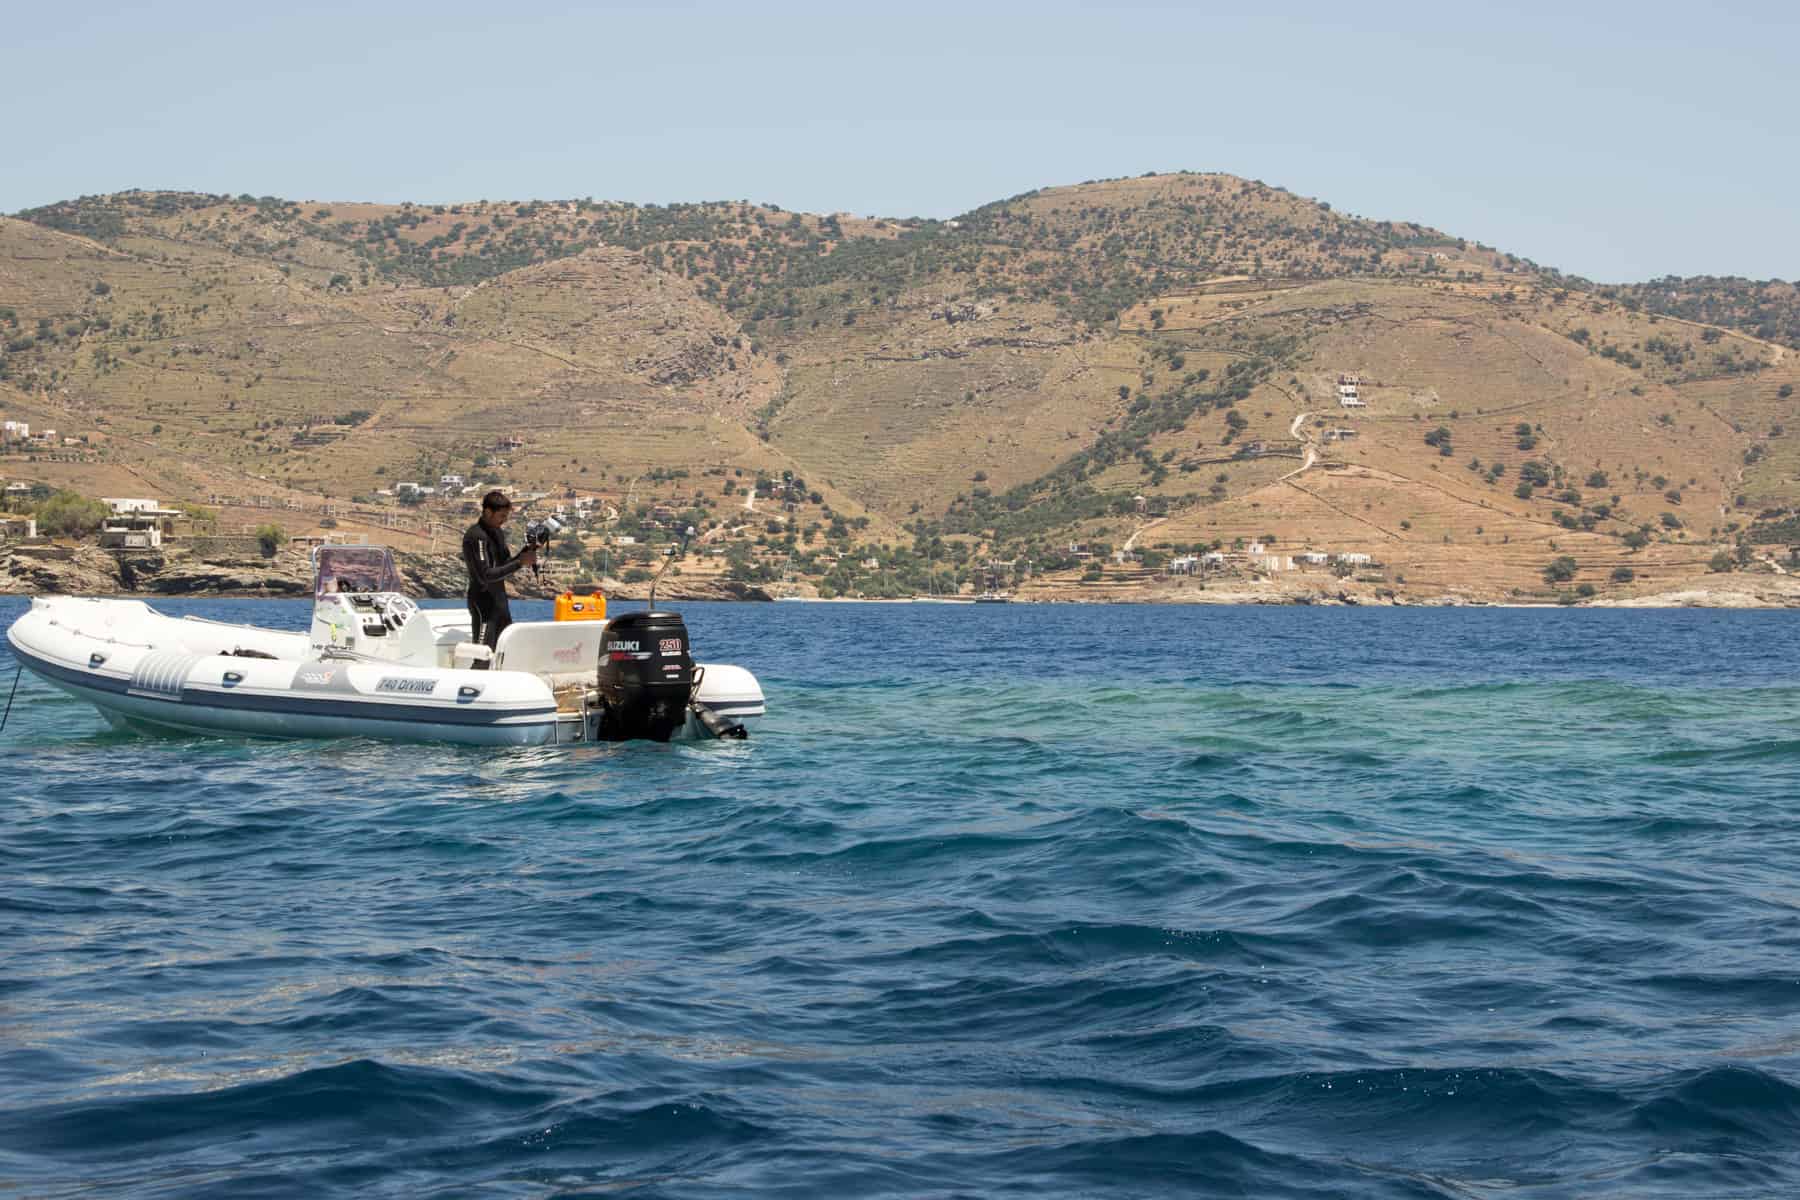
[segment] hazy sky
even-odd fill
[[[134,187],[280,195],[289,199],[409,201],[591,197],[646,202],[748,198],[794,209],[943,217],[1035,187],[1156,170],[1220,170],[1263,180],[1365,216],[1419,221],[1576,273],[1608,281],[1703,273],[1800,279],[1800,3],[1415,3],[1099,5],[1070,2],[861,5],[852,3],[475,4],[99,3],[12,5],[0,27],[0,72],[10,113],[0,169],[0,211]]]

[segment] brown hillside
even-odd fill
[[[1256,181],[1182,172],[1040,190],[943,222],[797,214],[739,202],[649,207],[583,201],[384,206],[151,193],[89,198],[0,221],[0,369],[8,413],[94,435],[81,461],[31,463],[32,478],[93,488],[112,478],[180,496],[251,492],[319,504],[446,471],[486,475],[523,489],[566,487],[711,506],[719,519],[736,519],[724,476],[798,474],[822,499],[793,513],[797,524],[867,514],[862,540],[901,543],[903,525],[987,544],[984,553],[1050,563],[1069,539],[1189,547],[1274,536],[1277,545],[1372,553],[1409,586],[1547,594],[1543,566],[1563,554],[1579,562],[1574,582],[1610,586],[1620,565],[1642,574],[1692,572],[1762,521],[1776,542],[1800,496],[1799,365],[1787,348],[1619,289],[1598,290],[1416,223],[1363,220]],[[1357,377],[1364,407],[1339,407],[1341,376]],[[1782,299],[1767,289],[1744,298],[1745,321]]]

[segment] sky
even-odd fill
[[[588,198],[651,203],[745,198],[803,211],[945,218],[1029,189],[1157,170],[1215,170],[1261,180],[1369,218],[1416,221],[1602,282],[1701,274],[1800,279],[1799,3],[1425,3],[1093,4],[1062,0],[875,5],[805,3],[507,4],[473,3],[94,3],[12,7],[0,27],[0,68],[11,116],[0,162],[0,213],[91,193],[158,188],[329,201],[423,202]]]

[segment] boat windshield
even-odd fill
[[[376,592],[404,593],[404,584],[395,566],[391,551],[387,547],[369,546],[322,546],[315,553],[315,600],[332,593],[343,592],[367,593]]]

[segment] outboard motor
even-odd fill
[[[687,631],[681,615],[671,612],[633,611],[611,618],[602,631],[597,687],[604,712],[598,736],[611,741],[645,738],[664,743],[685,724],[696,680]]]

